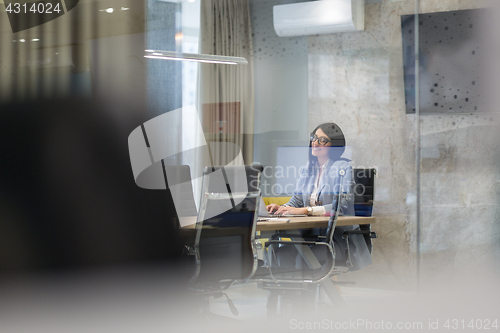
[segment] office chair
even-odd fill
[[[244,282],[249,280],[257,269],[257,262],[255,232],[260,194],[259,186],[262,166],[244,166],[205,167],[203,175],[202,196],[196,226],[196,233],[194,245],[188,248],[190,253],[195,259],[195,271],[190,282],[190,289],[204,299],[202,312],[208,317],[213,317],[209,310],[209,297],[218,297],[226,296],[231,312],[236,316],[238,312],[233,303],[223,292],[236,281]]]
[[[197,214],[191,182],[190,165],[165,165],[165,172],[167,177],[168,185],[173,201],[174,201],[177,215],[182,217],[189,216],[195,216]]]
[[[363,168],[353,169],[354,189],[354,208],[356,216],[360,216],[371,217],[373,209],[374,189],[374,181],[376,174],[376,169],[372,168],[362,169]],[[373,250],[372,238],[377,238],[377,234],[371,231],[371,224],[364,224],[359,226],[359,230],[345,231],[342,236],[345,241],[346,247],[346,251],[345,255],[346,261],[344,265],[349,269],[353,267],[351,256],[349,237],[353,235],[363,235],[365,241],[369,252],[371,254]]]
[[[286,233],[273,235],[270,240],[265,243],[265,247],[267,248],[269,264],[267,268],[260,267],[253,279],[258,281],[260,287],[264,289],[270,290],[271,293],[268,299],[268,315],[272,315],[276,314],[278,298],[278,293],[283,296],[299,294],[306,297],[301,297],[299,304],[316,290],[319,284],[324,285],[331,298],[342,304],[343,300],[335,295],[337,291],[332,291],[331,287],[325,286],[328,282],[327,278],[334,273],[335,263],[335,247],[333,241],[342,196],[347,195],[349,189],[342,189],[336,193],[336,205],[333,206],[325,236],[316,236],[313,238],[304,239],[302,235]],[[277,267],[272,264],[276,246],[280,247],[287,245],[294,245],[310,270],[300,270]],[[321,248],[325,249],[327,257],[324,264],[320,264],[313,251]],[[343,180],[346,175],[346,170],[339,170],[340,179],[338,184],[343,184]],[[315,247],[310,248],[311,244]]]
[[[354,251],[356,256],[360,255],[355,250],[353,243],[355,235],[363,235],[368,251],[371,254],[373,248],[372,239],[377,237],[376,233],[372,232],[369,225],[360,225],[358,230],[346,231],[341,232],[340,229],[335,229],[336,221],[333,224],[331,218],[327,229],[326,236],[318,236],[315,238],[307,238],[306,244],[318,244],[314,242],[330,241],[335,266],[325,269],[324,264],[318,275],[310,271],[308,276],[303,275],[303,281],[294,281],[296,287],[298,282],[304,283],[295,288],[307,291],[312,285],[321,286],[328,296],[338,305],[345,305],[345,303],[332,285],[337,284],[354,284],[354,282],[346,281],[337,282],[327,279],[329,276],[342,274],[354,269],[352,253]],[[353,193],[354,211],[356,216],[371,216],[373,207],[374,179],[376,173],[376,169],[352,169],[353,177],[352,188],[347,191],[343,190],[343,192]],[[261,279],[263,288],[271,290],[271,295],[268,301],[268,314],[273,314],[277,306],[277,296],[275,291],[281,292],[282,295],[294,290],[293,284],[281,278],[274,279],[276,280],[274,284],[267,279]],[[335,255],[335,248],[332,242],[333,237],[338,243],[345,242],[344,245],[345,252],[343,256],[344,260],[339,260]],[[282,243],[275,240],[284,237],[296,238],[302,235],[285,234],[274,234],[271,243]],[[339,206],[337,205],[332,213],[332,217],[336,219]],[[339,192],[337,195],[337,203],[340,203],[340,196],[345,195]],[[328,260],[325,265],[329,264]],[[288,285],[283,283],[288,282]]]

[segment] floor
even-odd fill
[[[267,318],[266,305],[269,292],[258,287],[256,282],[241,284],[233,284],[226,292],[227,296],[229,297],[239,312],[238,316],[234,316],[231,312],[226,297],[222,297],[217,299],[211,299],[210,304],[210,309],[212,313],[241,321],[248,321],[263,320]],[[367,304],[373,304],[392,303],[407,300],[415,296],[415,293],[388,290],[361,288],[350,286],[343,286],[338,287],[341,296],[347,304],[347,308],[352,309],[357,309],[367,306]],[[321,305],[335,310],[335,305],[330,302],[323,294],[321,298]]]

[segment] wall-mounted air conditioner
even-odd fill
[[[273,6],[273,13],[274,27],[278,36],[284,37],[334,33],[341,32],[364,30],[364,14],[365,0],[319,0],[315,1]]]

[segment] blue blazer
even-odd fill
[[[354,205],[352,168],[350,164],[347,160],[338,160],[336,161],[328,160],[325,165],[325,173],[320,181],[318,188],[318,200],[317,205],[325,207],[326,212],[331,212],[333,207],[337,205],[338,192],[346,194],[342,196],[339,208],[339,215],[349,215],[354,216]],[[297,187],[292,197],[286,205],[294,207],[303,207],[310,206],[310,197],[314,187],[314,182],[319,171],[319,168],[311,168],[309,162],[301,171]],[[371,256],[363,236],[358,234],[349,236],[349,246],[351,254],[352,270],[357,270],[368,265],[372,262]],[[345,253],[347,249],[346,242],[342,237],[343,232],[359,229],[358,225],[336,227],[334,234],[334,242],[336,246],[336,257],[345,258]],[[326,233],[326,228],[314,228],[316,229],[303,230],[302,233],[306,238],[308,234],[321,235]],[[342,178],[340,175],[340,170],[344,170],[345,174]]]
[[[318,201],[317,205],[325,207],[326,212],[331,212],[333,205],[337,205],[337,193],[339,192],[347,194],[349,198],[352,193],[352,168],[349,162],[345,160],[338,160],[336,161],[328,160],[325,165],[325,172],[320,181],[318,188]],[[286,205],[294,207],[305,207],[310,206],[310,197],[314,187],[314,182],[319,171],[319,167],[311,168],[309,162],[305,167],[301,169],[300,176],[296,189],[293,193],[292,197]],[[347,198],[343,197],[339,209],[340,215],[354,215],[354,206],[352,201]],[[341,178],[339,173],[342,170],[346,171],[340,184]]]

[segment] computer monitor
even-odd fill
[[[284,145],[276,147],[276,162],[273,169],[274,183],[269,189],[271,193],[271,196],[291,196],[296,187],[302,169],[304,168],[308,161],[309,155],[309,149],[308,145],[302,146],[288,146]],[[346,146],[341,157],[346,159],[351,160],[352,156],[352,147]]]

